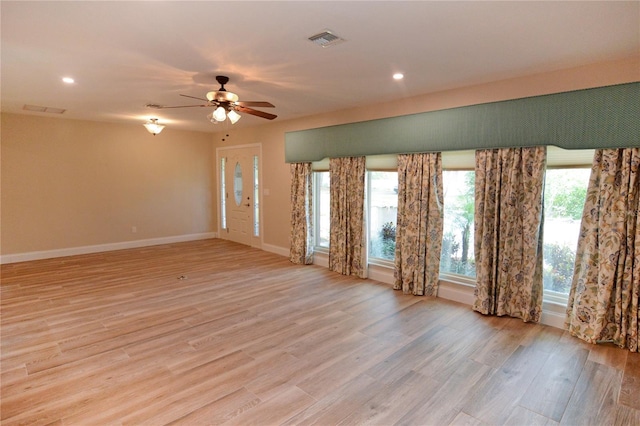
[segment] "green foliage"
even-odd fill
[[[381,239],[382,245],[381,249],[383,258],[393,259],[395,255],[396,237],[396,226],[392,222],[388,222],[383,225],[379,233]]]
[[[570,289],[573,275],[575,258],[575,253],[573,249],[567,245],[551,244],[545,244],[543,249],[544,265],[544,271],[543,276],[544,284],[544,288],[562,293],[568,293]]]
[[[584,203],[585,201],[587,188],[580,186],[573,186],[569,187],[564,187],[551,198],[549,212],[552,217],[562,217],[569,218],[573,220],[580,220],[582,216]]]
[[[392,222],[388,222],[383,225],[379,233],[379,234],[383,241],[393,241],[395,244],[396,234],[396,227]]]
[[[580,220],[582,216],[587,191],[588,171],[580,169],[571,169],[569,170],[548,170],[546,174],[545,189],[545,215],[554,218],[564,218],[574,220]]]

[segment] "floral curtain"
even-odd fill
[[[291,225],[290,248],[290,262],[298,264],[313,264],[313,252],[312,187],[312,170],[311,163],[294,163],[290,165],[291,185]]]
[[[330,234],[329,257],[329,269],[345,275],[353,275],[363,278],[367,277],[366,258],[364,208],[365,186],[365,157],[347,157],[343,158],[330,159]]]
[[[542,251],[543,189],[546,154],[546,147],[514,148],[476,151],[475,216],[475,235],[476,285],[473,309],[481,313],[501,316],[506,315],[533,322],[539,322],[541,314],[543,290],[542,271]]]
[[[443,227],[443,193],[441,153],[425,153],[423,154],[398,155],[398,211],[397,216],[394,283],[394,289],[401,290],[406,294],[437,296]]]
[[[606,341],[628,349],[632,352],[638,352],[640,280],[640,197],[640,148],[596,150],[582,220],[572,286],[569,297],[566,326],[571,334],[591,343]]]

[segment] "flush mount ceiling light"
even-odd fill
[[[393,79],[398,80],[402,80],[404,77],[405,76],[401,73],[397,73],[393,74]]]
[[[76,81],[73,78],[69,77],[63,77],[62,80],[64,83],[68,84],[72,84]]]
[[[151,118],[148,122],[144,124],[144,126],[149,132],[150,133],[154,135],[154,136],[158,134],[163,130],[165,126],[158,123],[157,124],[158,119],[156,118]]]

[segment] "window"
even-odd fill
[[[324,172],[314,172],[314,204],[315,230],[316,246],[329,248],[330,222],[330,175],[328,171]]]
[[[221,229],[227,229],[226,218],[226,185],[225,176],[226,158],[221,158],[221,163],[220,167],[221,173],[220,179],[221,185],[220,201],[221,211]]]
[[[368,217],[369,223],[369,257],[374,258],[394,261],[395,253],[396,224],[398,200],[398,172],[368,171],[369,205]]]
[[[543,255],[544,262],[543,269],[544,292],[553,292],[568,295],[571,285],[573,273],[581,220],[590,173],[590,169],[582,168],[565,169],[547,169],[545,177],[544,202]]]
[[[444,222],[440,270],[444,274],[455,274],[475,278],[474,239],[474,222],[475,200],[474,196],[475,186],[475,172],[471,170],[456,171],[446,170],[443,173],[444,203]]]
[[[254,219],[254,230],[253,235],[257,237],[259,234],[260,221],[259,218],[259,177],[258,162],[259,158],[256,154],[253,158],[254,189],[253,187],[254,209],[253,215]]]

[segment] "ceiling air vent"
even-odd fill
[[[29,105],[24,104],[26,105],[23,106],[23,110],[34,112],[50,113],[55,114],[62,114],[67,110],[65,109],[57,108],[41,106]]]
[[[307,38],[315,44],[323,48],[335,45],[345,41],[344,39],[336,35],[328,30],[326,30],[318,34],[312,36]]]

